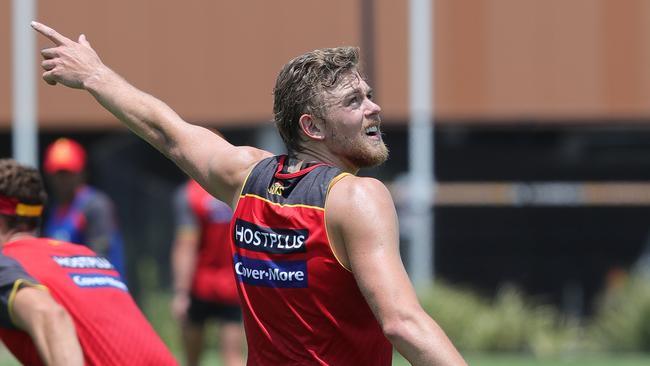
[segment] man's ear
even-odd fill
[[[325,137],[324,120],[317,118],[310,114],[304,114],[300,116],[299,123],[300,127],[302,131],[309,139],[318,140],[323,140]]]

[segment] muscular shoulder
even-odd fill
[[[353,257],[362,253],[367,253],[374,247],[381,247],[396,240],[397,234],[397,218],[392,199],[386,187],[378,179],[350,176],[342,179],[331,188],[326,204],[326,218],[328,234],[330,238],[333,250],[340,262],[347,268],[351,268]]]
[[[366,177],[349,176],[342,179],[331,188],[327,201],[327,205],[330,213],[336,217],[362,213],[366,214],[381,214],[383,210],[389,209],[393,211],[393,202],[389,192],[385,185],[377,179]]]
[[[232,146],[226,157],[215,157],[211,163],[212,164],[220,164],[223,160],[227,160],[228,162],[224,168],[228,176],[233,176],[233,178],[241,176],[245,172],[247,173],[255,164],[267,157],[273,156],[273,154],[267,151],[248,146]]]
[[[373,253],[381,252],[385,248],[391,248],[396,247],[398,241],[397,224],[397,217],[391,197],[387,188],[378,179],[350,176],[342,179],[334,185],[331,189],[326,202],[326,225],[333,252],[343,266],[354,272],[363,271],[363,262]]]
[[[200,179],[196,179],[208,192],[222,201],[227,203],[231,203],[239,191],[249,173],[257,163],[266,158],[273,156],[273,154],[267,151],[248,146],[232,146],[225,156],[216,156],[208,163],[211,167],[209,176],[207,181],[202,183]]]

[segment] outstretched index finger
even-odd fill
[[[41,23],[36,22],[32,20],[31,25],[35,30],[43,35],[49,39],[58,46],[71,42],[71,40],[55,31],[55,30]]]
[[[78,42],[79,43],[86,46],[90,47],[90,44],[87,39],[85,35],[83,34],[82,33],[79,37]]]

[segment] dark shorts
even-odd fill
[[[196,324],[202,324],[209,319],[215,319],[219,321],[241,323],[242,319],[241,309],[238,305],[234,305],[219,303],[205,301],[192,296],[191,295],[190,305],[188,311],[188,317],[191,323]]]

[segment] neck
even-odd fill
[[[359,171],[359,168],[327,151],[321,151],[318,149],[314,149],[309,146],[304,146],[302,151],[292,154],[295,158],[306,162],[310,162],[314,161],[329,164],[335,166],[348,173],[355,174]],[[291,169],[295,167],[299,169],[303,162],[300,162],[289,168]]]

